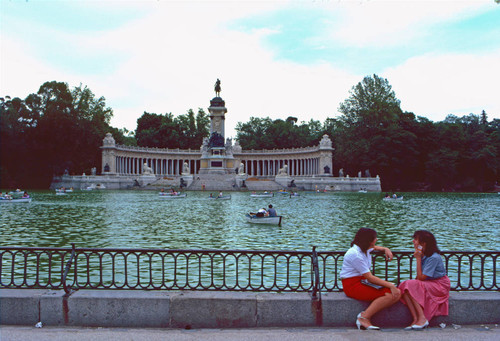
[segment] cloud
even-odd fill
[[[331,6],[331,10],[337,13],[341,21],[335,23],[330,32],[330,37],[346,46],[357,47],[383,47],[404,45],[413,40],[434,34],[432,29],[439,23],[461,19],[475,15],[480,12],[485,11],[491,7],[491,1],[486,0],[472,1],[421,1],[409,0],[391,1],[383,0],[373,1],[344,1]]]
[[[321,120],[337,115],[336,109],[358,77],[354,77],[341,70],[337,70],[325,63],[306,66],[294,63],[275,61],[273,51],[265,48],[262,39],[275,32],[271,30],[251,30],[247,33],[224,29],[226,21],[216,21],[199,8],[196,12],[188,11],[190,20],[186,20],[185,8],[181,8],[181,12],[158,12],[117,30],[107,33],[91,43],[97,46],[111,46],[126,57],[109,77],[112,82],[98,77],[88,84],[93,91],[105,94],[115,113],[112,124],[134,129],[136,120],[144,111],[160,113],[172,112],[176,115],[185,113],[188,109],[207,108],[210,100],[214,95],[213,88],[216,78],[222,79],[222,94],[228,108],[226,119],[226,135],[235,136],[234,129],[238,121],[246,122],[250,116],[284,118],[291,115],[303,120],[313,118]],[[228,21],[241,16],[242,12],[232,13]]]
[[[488,113],[490,118],[500,118],[500,103],[498,99],[498,79],[500,79],[500,48],[490,53],[478,55],[471,53],[434,55],[430,54],[415,57],[396,67],[387,69],[382,75],[388,79],[401,102],[402,108],[419,116],[424,116],[435,121],[443,120],[449,113],[458,116],[467,115],[471,113],[478,115],[484,110]]]
[[[127,20],[115,20],[116,24],[96,30],[80,29],[66,30],[59,26],[57,18],[31,24],[28,18],[22,19],[22,12],[10,13],[10,22],[18,22],[16,30],[1,30],[1,71],[0,94],[23,97],[37,90],[44,82],[54,80],[67,82],[70,86],[86,85],[98,96],[105,96],[107,105],[114,109],[113,126],[135,130],[137,119],[145,112],[183,114],[189,109],[207,108],[212,97],[215,80],[221,78],[222,94],[228,109],[226,117],[226,136],[235,136],[234,128],[238,122],[247,122],[250,116],[278,118],[297,117],[299,121],[320,120],[337,116],[338,105],[349,96],[349,90],[366,76],[335,67],[333,63],[318,59],[304,63],[277,58],[278,47],[269,44],[269,38],[286,29],[278,21],[256,28],[237,30],[239,20],[262,17],[267,13],[276,13],[289,6],[289,2],[174,2],[155,2],[126,3]],[[416,55],[400,64],[372,71],[388,78],[405,110],[440,120],[449,113],[479,113],[477,107],[500,116],[492,79],[498,77],[498,51],[487,55],[449,54],[440,55],[429,53]],[[325,22],[332,27],[326,34],[342,48],[399,43],[420,34],[419,30],[440,20],[452,20],[484,9],[468,3],[462,7],[450,2],[442,2],[440,6],[428,4],[427,8],[416,1],[409,4],[412,8],[407,10],[396,1],[367,3],[341,2],[335,5],[302,4],[292,3],[300,14],[300,6],[315,6],[331,12],[332,18],[345,16],[336,32],[339,21]],[[333,41],[324,42],[321,35],[306,36],[309,45],[328,47]],[[98,2],[98,9],[107,15],[113,15],[114,2]],[[137,15],[129,15],[135,6],[139,10]]]

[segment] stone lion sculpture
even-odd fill
[[[186,162],[184,162],[183,167],[182,173],[183,175],[187,175],[190,174],[189,164]]]
[[[143,166],[143,175],[152,175],[153,173],[152,168],[147,165],[147,163],[144,163]]]
[[[285,164],[283,167],[284,168],[280,168],[278,174],[280,176],[287,176],[288,174],[288,165]]]

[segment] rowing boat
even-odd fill
[[[271,216],[263,217],[259,217],[255,215],[247,214],[246,215],[247,221],[251,223],[258,224],[265,224],[276,225],[281,226],[282,216],[278,216],[270,217]]]
[[[160,198],[169,199],[185,198],[187,195],[188,194],[182,193],[173,194],[169,193],[160,193],[159,196]]]
[[[4,199],[0,199],[0,203],[29,203],[31,202],[31,198],[22,198],[8,199],[2,198]]]
[[[250,194],[250,197],[272,197],[275,195],[272,193],[254,193]]]
[[[209,199],[214,200],[229,200],[231,199],[231,195],[225,195],[221,196],[215,196],[209,197]]]

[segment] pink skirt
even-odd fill
[[[402,294],[408,292],[422,307],[426,318],[429,322],[434,316],[448,315],[449,307],[449,302],[450,280],[446,275],[436,280],[427,280],[423,281],[415,279],[402,282],[399,286]],[[407,304],[402,297],[401,301],[405,304]]]

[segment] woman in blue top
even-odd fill
[[[403,282],[399,285],[402,295],[402,300],[408,307],[413,319],[412,323],[404,329],[422,329],[428,327],[430,321],[434,316],[443,315],[448,315],[448,305],[450,286],[450,281],[446,274],[446,271],[438,249],[436,240],[434,236],[431,232],[424,230],[417,230],[413,236],[413,242],[415,250],[414,256],[416,260],[417,270],[416,279],[408,280]]]

